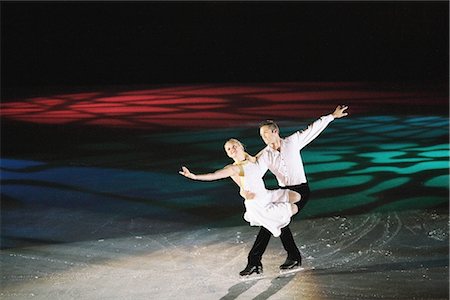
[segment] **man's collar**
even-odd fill
[[[265,146],[272,152],[281,152],[278,150],[274,149],[269,145]],[[281,148],[283,144],[283,139],[280,139],[280,151],[281,149]]]

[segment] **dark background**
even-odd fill
[[[1,74],[2,92],[28,87],[62,85],[71,86],[180,83],[225,82],[320,81],[346,80],[399,81],[448,81],[449,9],[448,1],[434,2],[191,2],[3,2],[1,4]]]

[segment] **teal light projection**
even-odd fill
[[[416,209],[442,207],[447,207],[449,188],[449,145],[448,138],[449,122],[448,118],[439,116],[377,116],[351,117],[333,121],[323,133],[301,152],[312,193],[312,198],[302,213],[302,217],[316,217],[340,214],[367,213],[372,211]],[[256,153],[264,146],[257,133],[257,124],[253,128],[206,131],[203,140],[199,131],[192,143],[189,137],[181,138],[181,134],[167,135],[164,141],[178,145],[186,143],[194,152],[209,153],[215,155],[211,160],[205,159],[186,158],[185,164],[197,171],[211,171],[228,163],[226,156],[222,149],[223,142],[230,137],[236,137],[246,144],[248,152]],[[302,123],[285,122],[281,127],[281,135],[285,136],[297,130],[303,129],[311,120],[307,120]],[[276,181],[269,172],[265,177],[268,188],[276,188]],[[199,191],[204,188],[210,183],[200,183]],[[240,201],[239,195],[235,195],[235,201]],[[226,200],[216,199],[220,202]]]
[[[209,182],[192,181],[177,174],[183,164],[198,173],[211,172],[232,162],[226,155],[223,146],[225,141],[232,137],[244,143],[249,153],[254,154],[263,148],[264,144],[259,136],[257,123],[249,123],[244,126],[207,130],[149,133],[141,131],[119,136],[109,136],[102,140],[88,140],[80,142],[66,157],[58,152],[47,154],[53,159],[41,159],[42,154],[30,155],[28,159],[5,157],[1,159],[2,207],[2,240],[3,245],[14,245],[14,240],[8,240],[8,236],[25,239],[34,236],[57,240],[54,233],[55,226],[45,227],[22,226],[19,233],[17,226],[17,211],[28,204],[37,209],[51,209],[89,212],[101,216],[105,214],[116,214],[118,218],[142,218],[151,222],[189,224],[195,226],[234,226],[246,224],[242,217],[244,206],[237,187],[231,179]],[[351,214],[362,214],[376,211],[437,208],[448,208],[449,192],[449,117],[437,116],[351,116],[333,121],[323,133],[301,152],[312,193],[309,203],[293,220]],[[307,126],[314,118],[297,122],[292,121],[280,122],[281,135],[286,136]],[[264,178],[268,188],[277,188],[275,177],[268,172]]]

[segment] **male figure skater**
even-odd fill
[[[280,138],[278,125],[272,121],[267,121],[260,124],[259,129],[261,137],[267,146],[257,154],[259,160],[264,160],[270,170],[276,177],[279,187],[285,189],[289,189],[298,192],[301,196],[301,200],[297,203],[299,212],[304,207],[309,198],[310,191],[304,169],[300,153],[300,150],[312,141],[335,119],[347,116],[345,110],[349,107],[341,104],[329,115],[323,116],[311,124],[304,131],[297,131],[291,135],[285,138]],[[259,274],[263,272],[261,260],[270,239],[271,233],[263,227],[261,227],[253,246],[248,255],[248,263],[244,270],[240,271],[240,276],[248,276],[254,273]],[[281,229],[281,241],[287,253],[287,257],[284,263],[280,266],[280,270],[287,270],[296,268],[301,266],[302,258],[299,250],[294,241],[289,225]]]

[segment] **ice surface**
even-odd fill
[[[246,225],[235,227],[191,229],[158,234],[125,236],[120,238],[108,238],[68,243],[6,249],[1,251],[2,274],[1,299],[8,299],[346,299],[448,299],[448,213],[434,210],[381,213],[293,221],[291,227],[304,258],[303,271],[280,278],[278,266],[285,260],[285,253],[278,238],[272,238],[263,260],[265,278],[255,281],[242,282],[237,273],[245,267],[247,255],[258,229]]]

